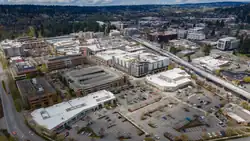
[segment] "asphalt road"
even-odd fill
[[[131,38],[134,40],[141,43],[142,44],[160,54],[168,57],[177,63],[178,63],[192,70],[198,74],[223,86],[240,95],[244,96],[245,98],[250,99],[250,93],[234,85],[219,78],[201,69],[196,67],[189,63],[174,55],[153,45],[148,42],[141,39],[135,38]]]
[[[25,141],[29,139],[31,141],[45,141],[40,137],[38,136],[29,129],[24,122],[24,120],[21,114],[16,111],[11,95],[8,95],[3,88],[1,84],[0,86],[0,95],[1,97],[5,121],[8,132],[13,135],[13,136],[17,137],[19,141]],[[0,77],[1,81],[4,80],[6,84],[7,84],[6,78],[1,66],[0,64]],[[13,134],[13,132],[16,132],[16,134],[14,135]],[[5,86],[7,87],[7,85]],[[8,88],[7,89],[8,91]]]

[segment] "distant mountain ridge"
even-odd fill
[[[25,5],[46,6],[68,6],[85,7],[109,7],[118,6],[125,7],[142,6],[148,6],[146,7],[153,6],[160,6],[158,7],[165,6],[189,7],[191,8],[194,7],[203,7],[201,6],[210,7],[223,7],[234,6],[238,6],[246,4],[249,4],[250,2],[246,2],[242,1],[243,2],[233,1],[225,1],[223,2],[212,2],[196,3],[192,3],[174,4],[129,4],[131,5],[125,4],[114,4],[110,3],[106,5],[88,5],[84,6],[78,5],[72,5],[68,4],[60,5],[48,3],[49,4],[43,3],[45,4],[17,4],[13,3],[1,4],[0,2],[0,5],[18,5],[20,6]]]

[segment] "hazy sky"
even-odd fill
[[[169,4],[188,3],[194,3],[207,2],[211,2],[230,1],[243,1],[241,0],[0,0],[0,3],[17,4],[35,4],[54,5],[77,5],[81,6],[86,5],[126,5],[143,4]]]

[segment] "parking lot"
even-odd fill
[[[78,141],[83,141],[81,140],[88,141],[92,141],[91,133],[90,135],[89,132],[83,131],[79,133],[76,132],[83,127],[87,127],[91,128],[94,132],[94,133],[98,135],[102,134],[105,136],[102,138],[96,138],[96,140],[101,141],[113,141],[118,140],[118,136],[122,136],[129,139],[126,140],[137,141],[141,141],[143,140],[145,136],[138,136],[139,131],[140,131],[124,118],[118,114],[118,113],[113,110],[109,110],[103,109],[102,110],[90,113],[83,119],[77,122],[73,125],[71,130],[64,132],[69,132],[70,136],[75,138]]]

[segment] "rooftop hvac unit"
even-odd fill
[[[33,84],[37,84],[37,82],[36,78],[32,78],[32,82]]]

